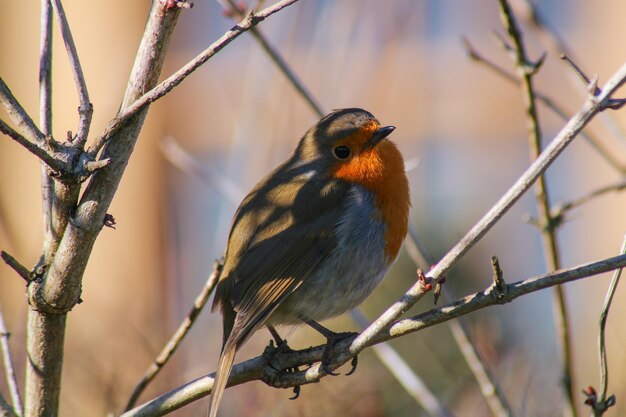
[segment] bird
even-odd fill
[[[409,186],[402,155],[397,146],[387,137],[395,130],[395,126],[382,126],[370,112],[357,108],[347,108],[333,111],[322,118],[304,134],[290,157],[257,183],[242,201],[233,218],[228,240],[223,267],[215,292],[212,310],[221,312],[223,320],[223,342],[210,400],[209,417],[215,417],[238,350],[256,331],[265,326],[279,344],[280,339],[275,327],[283,325],[309,324],[328,338],[327,351],[335,334],[318,323],[346,312],[361,304],[379,284],[397,257],[407,231],[410,202]]]

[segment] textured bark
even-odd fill
[[[31,306],[28,323],[28,355],[26,379],[26,416],[57,417],[61,375],[66,315],[80,299],[83,274],[96,238],[103,226],[105,216],[121,179],[143,124],[148,107],[139,112],[111,137],[103,153],[103,158],[110,158],[110,165],[94,174],[77,207],[73,218],[67,223],[56,253],[40,279],[35,280],[29,287],[29,299]],[[180,11],[179,7],[172,7],[165,1],[154,1],[124,97],[122,108],[131,103],[144,92],[154,87],[161,71],[167,47]]]

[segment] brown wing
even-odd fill
[[[231,336],[231,342],[241,345],[253,331],[259,327],[284,298],[296,289],[329,255],[336,246],[336,238],[333,232],[342,214],[343,205],[350,186],[340,181],[326,181],[323,187],[319,181],[312,179],[290,180],[288,175],[281,177],[275,175],[260,183],[246,198],[236,214],[230,236],[224,273],[216,291],[214,307],[221,305],[225,317],[224,342]]]

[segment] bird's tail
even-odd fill
[[[237,349],[237,344],[227,342],[224,347],[220,356],[219,363],[215,376],[211,397],[208,417],[216,417],[217,413],[228,379],[230,375]]]

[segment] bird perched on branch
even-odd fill
[[[253,333],[265,325],[278,343],[282,342],[275,326],[308,323],[328,339],[327,351],[340,336],[321,326],[317,322],[339,315],[359,305],[374,290],[396,258],[406,233],[410,203],[408,182],[402,156],[395,144],[387,138],[396,127],[390,126],[383,127],[371,113],[361,109],[351,108],[333,111],[307,131],[291,157],[261,180],[244,199],[234,217],[229,237],[223,270],[216,289],[213,310],[219,309],[223,316],[223,344],[212,392],[209,416],[215,417],[237,352]],[[326,354],[322,358],[323,367],[327,358]]]

